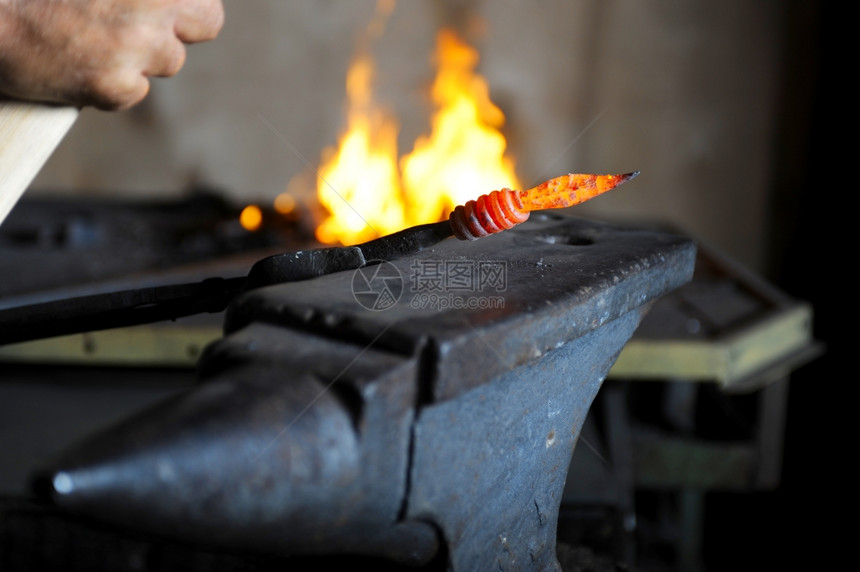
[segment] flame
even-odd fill
[[[239,216],[239,220],[242,227],[249,232],[257,231],[261,226],[263,221],[263,214],[261,209],[256,205],[251,205],[244,207]]]
[[[374,64],[366,52],[355,58],[347,73],[347,128],[335,147],[324,151],[317,184],[317,198],[330,215],[317,227],[316,238],[325,243],[355,244],[397,231],[409,226],[443,220],[458,205],[482,193],[503,187],[518,188],[513,159],[505,156],[506,140],[499,130],[505,122],[504,113],[490,100],[487,82],[474,72],[479,60],[477,51],[463,42],[453,31],[444,29],[438,33],[435,57],[437,72],[432,88],[433,114],[430,134],[416,139],[412,152],[399,160],[397,144],[398,123],[374,104],[372,86]]]
[[[482,193],[505,187],[519,188],[512,159],[505,156],[506,140],[499,130],[506,120],[500,109],[490,100],[487,82],[473,71],[479,60],[478,52],[464,43],[452,31],[443,29],[438,33],[436,57],[438,71],[432,90],[432,98],[438,109],[432,120],[432,134],[428,137],[418,139],[412,152],[402,160],[403,183],[409,202],[410,213],[414,214],[413,225],[445,219],[455,207]]]
[[[374,67],[368,56],[364,54],[351,65],[347,75],[348,115],[348,129],[341,138],[337,150],[329,149],[324,152],[324,160],[319,172],[317,191],[319,201],[331,214],[317,227],[316,236],[322,242],[352,244],[364,241],[402,229],[406,225],[396,161],[398,125],[381,110],[374,106],[371,87]]]
[[[297,210],[297,201],[292,195],[286,192],[283,192],[276,197],[273,205],[275,210],[282,215],[287,216],[291,215]]]

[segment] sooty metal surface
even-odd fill
[[[364,554],[417,566],[444,555],[448,570],[513,569],[558,569],[555,549],[556,521],[571,454],[590,405],[608,371],[653,300],[691,279],[696,246],[684,237],[535,212],[531,220],[510,231],[473,242],[450,240],[410,257],[250,291],[228,307],[224,338],[209,347],[200,361],[201,384],[92,437],[56,460],[36,481],[53,502],[72,511],[167,536],[237,550],[255,550],[285,554]]]

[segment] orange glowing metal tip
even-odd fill
[[[570,174],[551,179],[525,191],[506,189],[496,190],[456,207],[449,217],[454,236],[462,240],[473,240],[508,229],[527,220],[531,211],[569,207],[585,202],[630,180],[638,175],[639,171],[617,175],[578,174]]]

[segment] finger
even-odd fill
[[[165,38],[159,49],[154,50],[148,63],[142,71],[144,75],[156,77],[171,77],[175,75],[180,71],[184,64],[186,59],[186,49],[184,44],[174,36]]]
[[[184,43],[195,43],[209,41],[215,39],[223,26],[224,22],[224,12],[222,2],[218,0],[186,0],[179,6],[175,24],[175,34]]]
[[[99,109],[109,111],[115,111],[127,109],[139,103],[148,95],[150,88],[150,83],[147,77],[136,71],[128,68],[114,73],[101,75],[87,84],[80,94],[74,98],[84,105],[91,105]]]

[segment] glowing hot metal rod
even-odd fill
[[[308,279],[335,272],[360,268],[374,262],[389,261],[419,252],[453,236],[463,240],[473,240],[509,229],[527,220],[531,211],[569,207],[589,200],[637,176],[639,171],[620,175],[570,174],[552,179],[525,191],[505,189],[490,192],[455,208],[447,220],[416,226],[355,246],[305,250],[271,255],[255,263],[247,277],[207,279],[200,283],[171,285],[92,295],[74,299],[53,301],[0,310],[0,346],[34,339],[170,320],[205,312],[222,312],[233,298],[250,290],[281,283]]]
[[[455,208],[449,219],[454,236],[462,240],[473,240],[508,229],[527,220],[531,211],[570,207],[589,200],[630,180],[638,175],[639,171],[618,175],[570,174],[545,181],[539,185],[524,191],[513,190],[506,188],[483,195]]]

